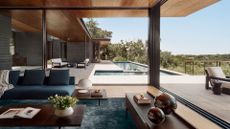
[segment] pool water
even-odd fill
[[[105,70],[107,71],[101,70],[96,70],[94,74],[94,75],[98,76],[97,75],[101,76],[100,75],[104,76],[105,75],[148,75],[148,66],[146,65],[133,62],[114,62],[114,64],[115,64],[121,68],[123,69],[121,70],[115,70],[117,71],[111,70]],[[160,75],[175,75],[175,74],[163,71],[160,71]]]

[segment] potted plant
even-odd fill
[[[74,110],[73,109],[74,106],[76,106],[76,104],[78,101],[78,99],[74,97],[68,96],[60,96],[56,95],[54,96],[50,96],[48,99],[49,102],[54,106],[55,110],[55,115],[62,117],[68,116],[73,114]]]

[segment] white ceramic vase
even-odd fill
[[[73,108],[72,107],[68,107],[68,108],[62,110],[58,109],[57,110],[56,108],[54,113],[56,116],[63,117],[69,116],[73,114],[74,112]]]

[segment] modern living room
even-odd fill
[[[39,0],[35,1],[6,0],[0,2],[0,89],[0,129],[34,129],[38,128],[53,129],[57,128],[76,129],[105,129],[109,128],[114,129],[158,129],[167,128],[174,129],[179,128],[183,129],[190,128],[208,128],[217,129],[230,127],[229,123],[214,122],[213,118],[204,116],[190,105],[181,102],[183,100],[169,93],[162,91],[160,84],[160,34],[160,17],[165,16],[179,17],[193,13],[210,5],[215,4],[218,0],[193,1],[196,6],[191,6],[191,2],[171,0],[142,0],[107,1],[105,0],[98,1],[92,0],[87,1],[81,0],[55,1],[56,0]],[[88,78],[95,64],[100,62],[100,47],[110,42],[110,38],[105,38],[95,39],[88,30],[83,19],[84,18],[93,18],[96,17],[149,17],[148,45],[149,75],[148,85],[133,84],[133,86],[120,84],[110,86],[108,85],[93,85]],[[185,11],[184,8],[190,8]]]

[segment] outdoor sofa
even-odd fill
[[[72,95],[73,92],[75,88],[75,78],[69,76],[69,70],[51,70],[49,76],[46,76],[44,70],[27,70],[24,72],[24,76],[20,76],[20,71],[10,71],[9,78],[9,82],[14,85],[14,88],[6,91],[5,92],[1,98],[2,100],[9,99],[13,100],[12,99],[16,100],[21,99],[46,99],[50,96],[56,95],[64,95],[62,96],[68,95]]]
[[[225,75],[221,67],[209,67],[205,69],[206,77],[206,81],[205,88],[208,89],[212,89],[215,95],[216,94],[221,94],[221,92],[223,93],[230,94],[230,77]]]
[[[53,58],[55,59],[51,59],[53,69],[55,67],[66,67],[68,64],[69,63],[65,61],[64,62],[62,58]]]

